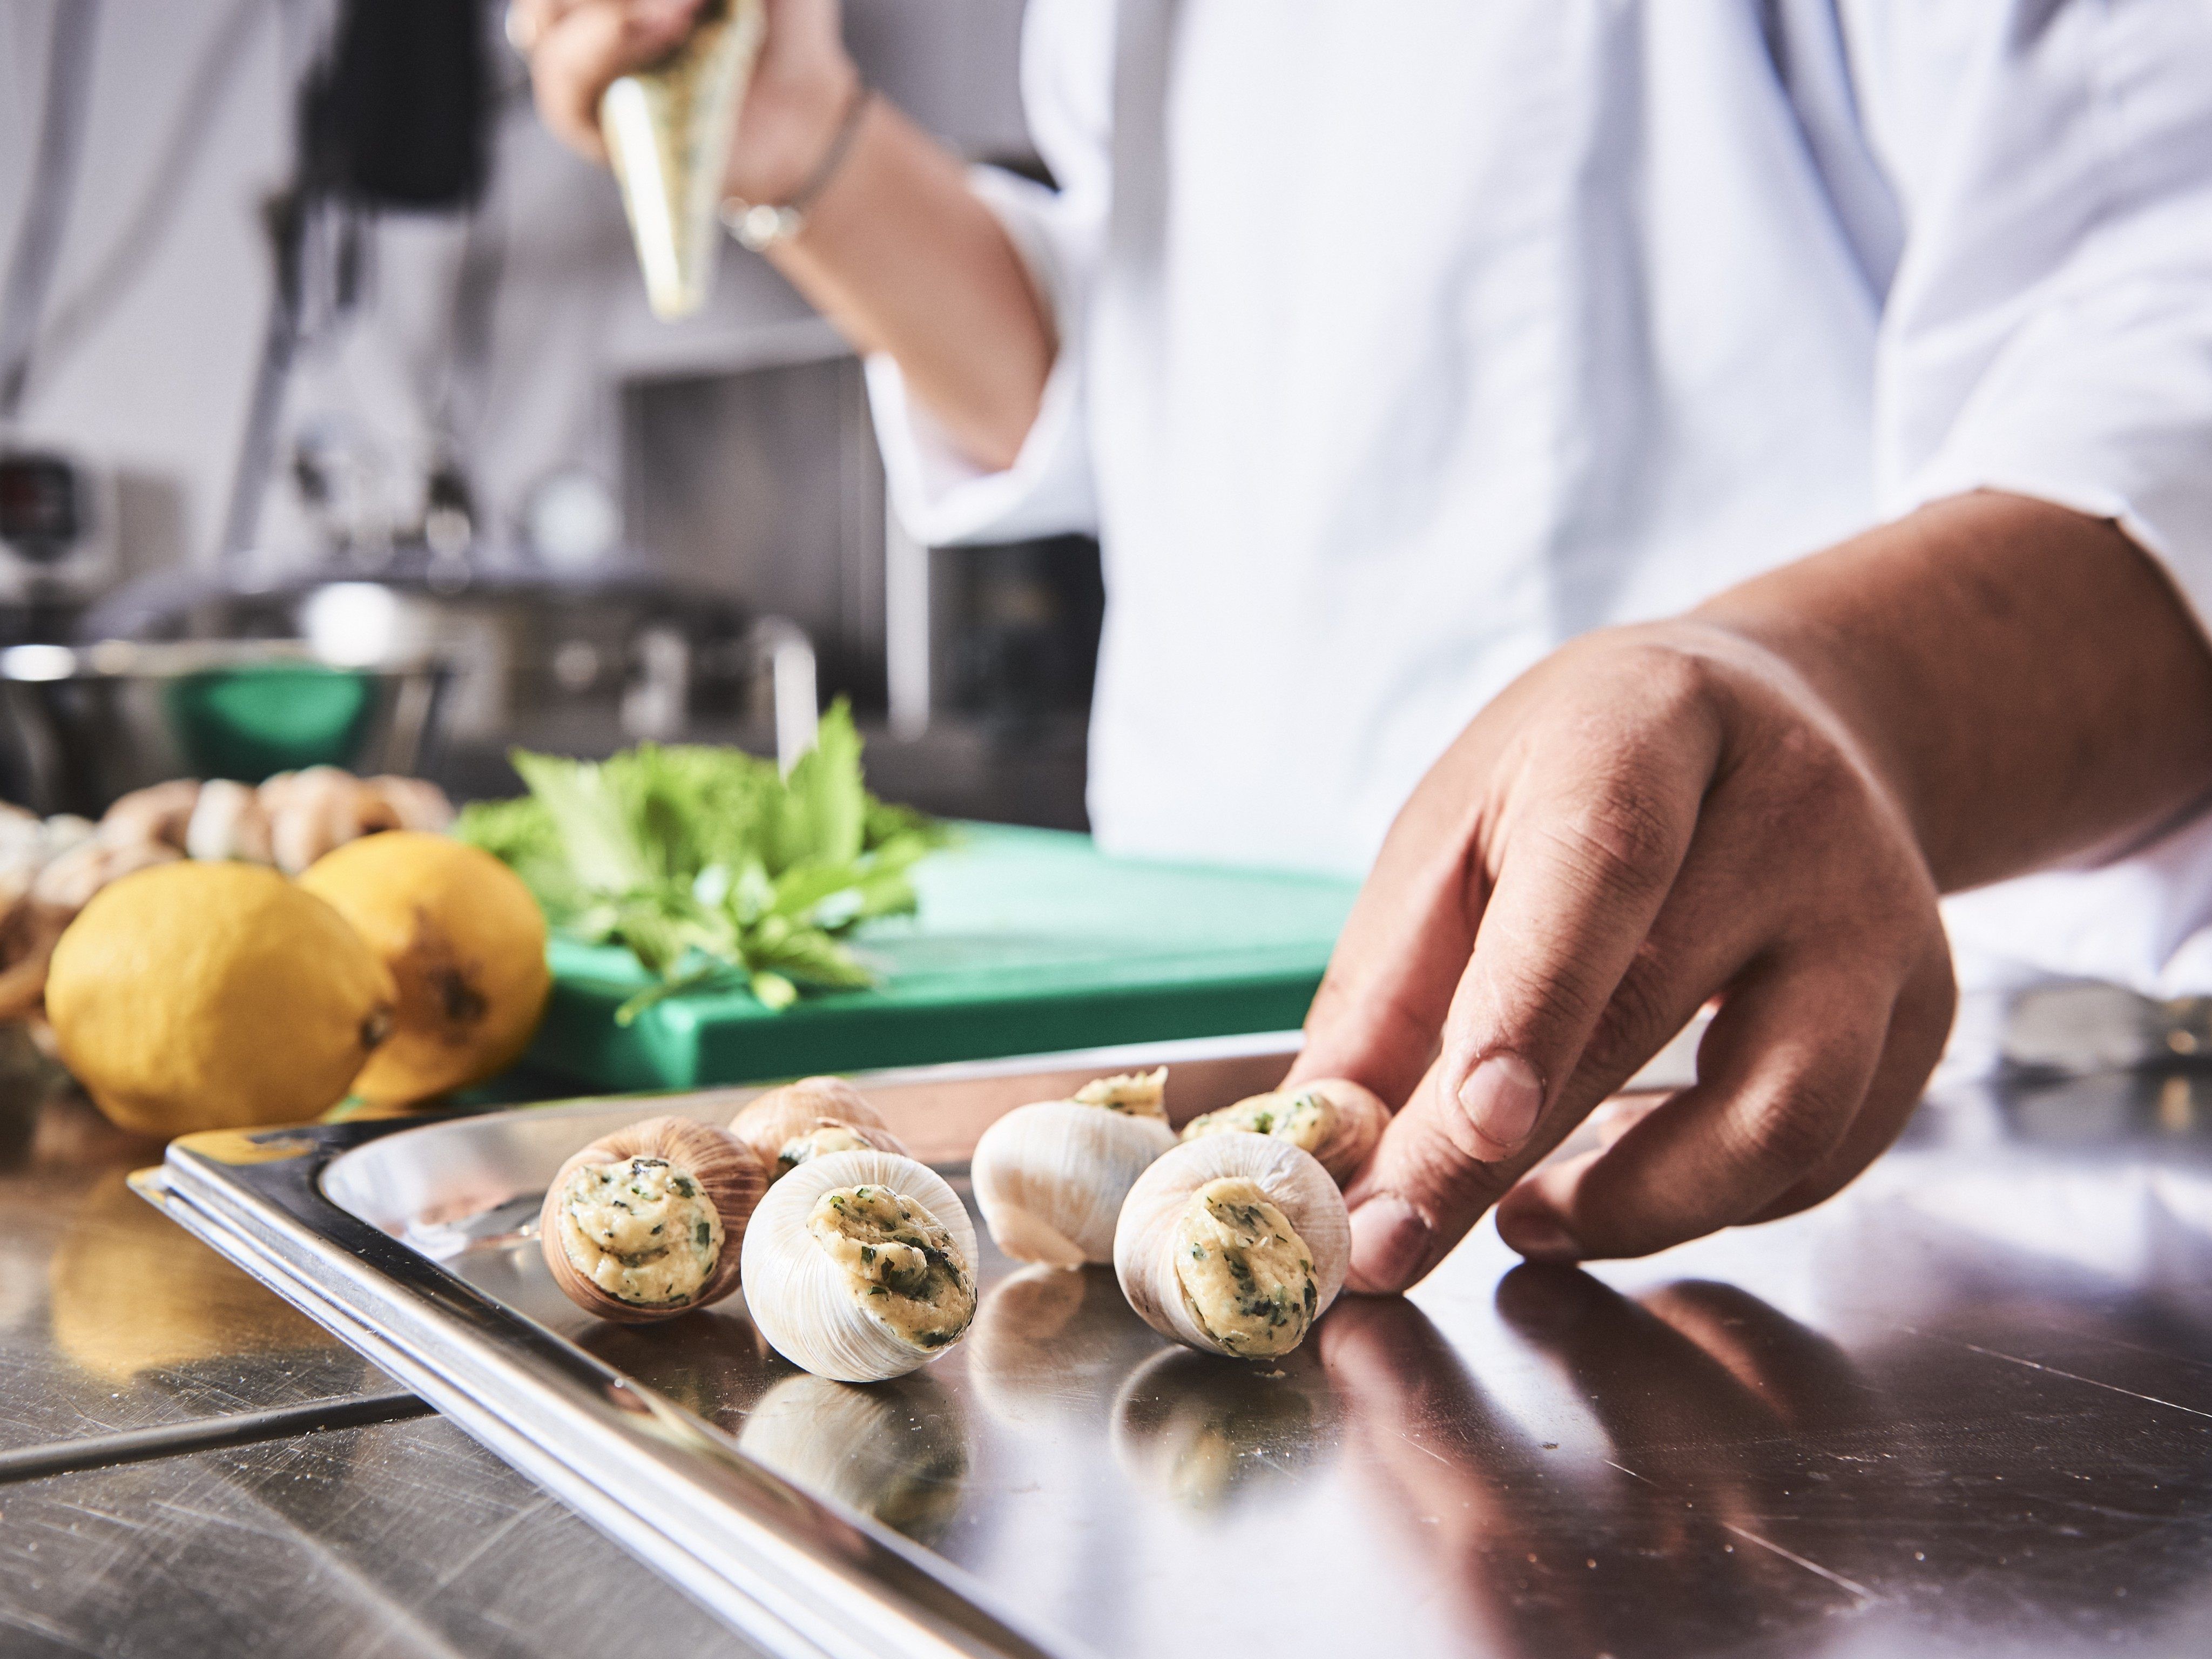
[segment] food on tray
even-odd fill
[[[728,1132],[751,1148],[763,1163],[771,1182],[810,1159],[836,1152],[867,1149],[905,1154],[907,1149],[887,1127],[881,1115],[848,1082],[836,1077],[811,1077],[775,1089],[748,1103],[731,1121]]]
[[[1166,1068],[1087,1084],[1073,1099],[1031,1103],[1006,1115],[984,1132],[975,1150],[970,1168],[978,1206],[999,1249],[1018,1259],[1068,1267],[1112,1261],[1116,1223],[1127,1193],[1149,1164],[1176,1143],[1163,1108]]]
[[[392,1030],[354,1083],[353,1092],[380,1104],[411,1103],[484,1080],[520,1058],[538,1025],[550,991],[544,919],[527,889],[508,867],[482,850],[440,835],[400,830],[356,840],[323,856],[300,878],[301,886],[329,902],[356,929],[392,972],[398,994]]]
[[[772,1386],[747,1414],[738,1441],[744,1450],[792,1480],[839,1499],[920,1541],[926,1541],[956,1514],[967,1473],[969,1457],[958,1401],[931,1377],[918,1375],[866,1389],[811,1376],[787,1376]]]
[[[45,988],[48,960],[62,933],[96,891],[136,870],[185,859],[280,865],[293,874],[335,845],[380,830],[440,830],[453,817],[449,804],[434,784],[402,777],[358,778],[331,767],[272,777],[258,787],[224,780],[176,780],[133,792],[114,801],[97,825],[67,814],[42,820],[17,808],[0,804],[0,1020],[36,1016]]]
[[[566,1160],[549,1187],[540,1212],[541,1246],[550,1269],[565,1294],[589,1311],[617,1322],[642,1322],[672,1317],[722,1299],[738,1287],[742,1240],[767,1182],[757,1158],[721,1130],[691,1120],[665,1116],[647,1120],[601,1138]]]
[[[1122,1209],[1113,1252],[1117,1277],[1133,1309],[1156,1329],[1194,1348],[1238,1358],[1277,1356],[1295,1348],[1342,1288],[1351,1245],[1346,1206],[1336,1184],[1313,1156],[1283,1140],[1253,1133],[1224,1133],[1182,1143],[1157,1160],[1135,1182]]]
[[[333,908],[269,868],[245,864],[173,861],[137,872],[96,892],[54,946],[45,1000],[63,1058],[107,1116],[127,1128],[167,1136],[200,1129],[273,1125],[315,1116],[338,1101],[392,1025],[395,992],[391,975],[358,934]]]
[[[518,751],[512,758],[532,793],[522,800],[477,804],[463,813],[454,833],[508,862],[529,885],[555,927],[586,940],[623,945],[658,981],[617,1011],[623,1024],[661,997],[700,987],[744,988],[769,1007],[787,1007],[804,988],[861,988],[875,977],[844,939],[860,922],[915,908],[908,870],[945,836],[920,816],[874,800],[863,788],[860,739],[842,700],[822,718],[816,746],[783,778],[774,763],[730,748],[642,745],[597,764]]]
[[[1194,1120],[1182,1131],[1185,1142],[1226,1132],[1249,1132],[1282,1139],[1313,1155],[1341,1187],[1370,1156],[1389,1123],[1389,1111],[1379,1097],[1357,1083],[1330,1078],[1297,1090],[1262,1093]]]
[[[1083,1085],[1073,1097],[1077,1103],[1104,1109],[1115,1114],[1165,1121],[1164,1091],[1169,1070],[1164,1065],[1151,1071],[1110,1076]]]
[[[758,1330],[785,1358],[818,1376],[847,1382],[875,1382],[913,1370],[963,1337],[975,1314],[976,1246],[972,1224],[954,1190],[927,1166],[899,1154],[868,1150],[832,1153],[800,1164],[771,1187],[746,1232],[743,1251],[748,1306]]]

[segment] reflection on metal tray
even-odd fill
[[[1930,1655],[2120,1646],[2202,1652],[2212,1612],[2212,1176],[2196,1080],[2112,1088],[2093,1115],[2058,1095],[1966,1094],[1926,1109],[1903,1145],[1841,1200],[1805,1216],[1591,1274],[1520,1268],[1485,1228],[1410,1300],[1346,1299],[1298,1352],[1266,1371],[1172,1350],[1127,1312],[1108,1273],[1017,1272],[986,1248],[983,1305],[970,1340],[914,1377],[863,1389],[805,1377],[767,1351],[734,1304],[655,1328],[601,1325],[558,1296],[527,1233],[536,1194],[566,1153],[610,1127],[659,1109],[720,1120],[750,1090],[179,1142],[150,1184],[172,1214],[400,1376],[757,1643],[777,1654],[1320,1655],[1347,1652]],[[916,1150],[954,1175],[984,1122],[1104,1070],[1165,1060],[1178,1118],[1261,1087],[1284,1067],[1294,1038],[1223,1040],[879,1075],[862,1085]]]

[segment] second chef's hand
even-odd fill
[[[860,350],[895,357],[908,388],[972,460],[994,471],[1012,465],[1036,418],[1058,347],[1050,319],[1000,221],[970,188],[962,162],[879,96],[869,99],[847,142],[840,140],[860,77],[842,42],[838,0],[767,0],[768,34],[739,115],[725,190],[748,203],[781,205],[818,178],[802,233],[778,243],[767,257]],[[600,99],[616,77],[653,63],[685,37],[700,0],[515,0],[509,34],[529,58],[536,101],[548,126],[577,152],[604,161],[598,114]]]
[[[1352,1188],[1354,1290],[1396,1291],[1420,1279],[1495,1202],[1504,1241],[1530,1257],[1559,1261],[1636,1255],[1816,1203],[1844,1185],[1895,1137],[1942,1049],[1954,996],[1936,895],[2066,859],[2095,855],[2201,800],[2212,777],[2212,653],[2163,575],[2116,527],[2045,503],[1986,493],[1942,502],[1729,592],[1680,621],[1595,633],[1526,673],[1476,718],[1430,772],[1397,820],[1333,957],[1292,1081],[1343,1074],[1403,1106]],[[1711,998],[1719,1006],[1698,1053],[1698,1078],[1595,1152],[1529,1172]]]

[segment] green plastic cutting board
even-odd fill
[[[810,997],[777,1014],[741,991],[692,993],[654,1005],[625,1029],[615,1024],[614,1010],[647,980],[625,950],[554,941],[554,994],[527,1064],[601,1091],[679,1089],[824,1072],[975,1059],[1124,1042],[1295,1029],[1302,1021],[1357,885],[1328,878],[1217,869],[1107,858],[1079,834],[968,824],[957,844],[918,867],[919,915],[871,925],[854,941],[884,976],[878,989]]]

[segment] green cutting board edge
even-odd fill
[[[919,914],[870,925],[854,941],[884,976],[879,988],[810,997],[777,1014],[741,991],[693,993],[656,1004],[626,1029],[615,1024],[614,1010],[647,980],[626,950],[556,939],[550,949],[555,988],[527,1064],[602,1091],[680,1089],[825,1072],[949,1061],[1144,1041],[1293,1029],[1301,1024],[1358,887],[1325,877],[1218,869],[1109,858],[1079,834],[963,824],[957,844],[918,866]]]

